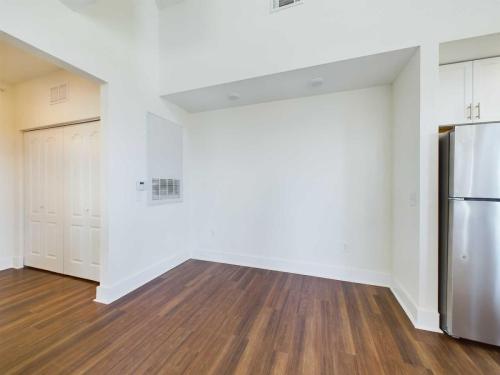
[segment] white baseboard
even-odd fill
[[[421,308],[420,307],[418,311],[418,315],[417,324],[414,326],[418,329],[435,332],[440,333],[444,333],[440,328],[440,314],[436,311],[429,310]]]
[[[416,304],[412,298],[400,284],[397,280],[393,280],[390,288],[393,294],[414,326],[416,322],[418,313],[418,308]]]
[[[401,284],[397,280],[393,280],[390,289],[403,309],[415,328],[428,331],[443,333],[439,326],[439,312],[424,309],[418,306],[413,299]]]
[[[16,257],[1,257],[0,260],[0,271],[12,268],[17,269],[23,268],[23,261],[22,257],[14,256]]]
[[[203,260],[250,267],[299,274],[364,284],[388,287],[391,283],[391,279],[390,275],[386,273],[362,269],[335,266],[318,263],[309,263],[298,261],[294,261],[276,258],[260,257],[242,254],[197,250],[192,255],[193,259]]]
[[[10,257],[1,257],[0,260],[0,271],[5,270],[11,268],[13,268],[12,262],[12,258]]]
[[[23,256],[15,256],[14,258],[13,256],[12,262],[13,268],[18,269],[20,269],[24,267],[24,263]]]
[[[182,253],[166,259],[144,270],[139,272],[132,276],[110,286],[103,285],[97,286],[97,292],[95,301],[100,303],[107,304],[111,303],[115,301],[152,280],[166,272],[188,260],[190,256],[186,253]]]

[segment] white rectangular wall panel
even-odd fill
[[[170,121],[150,113],[147,113],[147,148],[149,199],[150,204],[158,204],[179,201],[182,197],[182,153],[183,131],[181,126]]]

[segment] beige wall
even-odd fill
[[[96,83],[64,70],[60,70],[35,79],[10,86],[0,82],[0,113],[0,208],[3,212],[0,216],[0,269],[22,266],[23,212],[22,174],[23,162],[23,130],[98,117],[100,116],[100,85]],[[65,102],[50,105],[50,87],[67,83],[69,92],[68,98]]]
[[[16,210],[17,195],[16,158],[15,135],[13,104],[13,91],[11,86],[0,83],[0,208],[3,212],[0,216],[0,270],[13,266],[13,256],[17,251],[18,243],[16,233],[18,233],[18,213]]]
[[[100,116],[100,88],[99,84],[64,70],[59,70],[51,74],[18,84],[14,87],[15,105],[16,127],[21,130],[40,127],[96,117]],[[50,88],[63,84],[68,84],[68,100],[64,102],[52,105],[50,103]]]

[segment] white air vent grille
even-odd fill
[[[181,183],[179,179],[152,178],[152,201],[161,201],[171,199],[180,199],[181,193]]]
[[[60,84],[62,85],[55,86],[50,89],[50,104],[56,104],[64,102],[68,100],[68,85],[66,84]]]
[[[301,4],[304,0],[271,0],[271,9],[272,11],[276,11],[288,8],[295,5]]]

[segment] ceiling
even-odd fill
[[[165,95],[161,96],[191,113],[213,110],[272,101],[300,97],[324,94],[388,84],[393,82],[415,52],[416,47],[342,61],[239,81],[182,92]]]
[[[7,84],[15,84],[45,75],[57,70],[60,69],[57,65],[49,62],[44,59],[17,47],[9,43],[4,40],[0,39],[0,82],[3,82]]]

